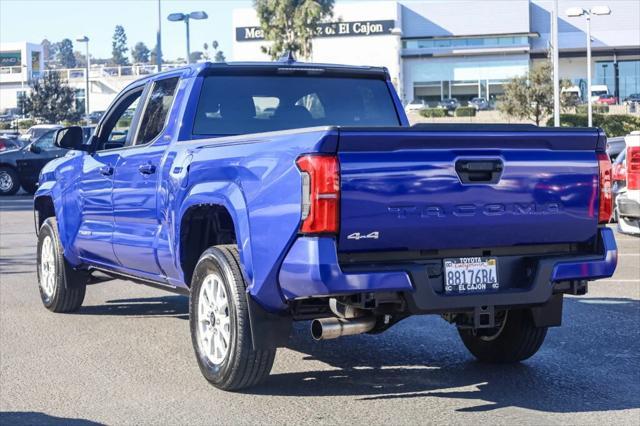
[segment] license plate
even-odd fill
[[[478,293],[495,291],[499,289],[496,266],[498,260],[493,258],[469,257],[467,258],[450,258],[444,260],[445,282],[445,293],[458,294]]]

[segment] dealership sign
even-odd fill
[[[10,67],[21,66],[21,51],[6,51],[4,52],[0,52],[0,67]]]
[[[364,21],[342,22],[324,23],[317,26],[315,30],[315,37],[330,37],[353,36],[360,36],[381,35],[390,34],[391,30],[395,27],[395,20],[378,20],[376,21]],[[264,40],[264,31],[259,27],[254,26],[250,27],[236,27],[236,41],[251,41]]]

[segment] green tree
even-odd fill
[[[226,60],[226,58],[224,54],[221,50],[217,50],[214,59],[215,62],[225,62]]]
[[[312,38],[318,25],[327,18],[333,16],[334,0],[253,0],[259,20],[261,28],[264,33],[265,40],[272,42],[268,47],[262,47],[263,52],[269,54],[272,59],[276,59],[286,52],[298,53],[302,58],[310,58],[312,51]]]
[[[42,40],[41,44],[43,52],[43,58],[45,65],[47,68],[54,64],[57,51],[57,47],[55,43],[52,43],[46,38]]]
[[[76,60],[73,49],[73,44],[71,40],[66,38],[56,44],[56,58],[61,67],[66,68],[72,68],[76,67]]]
[[[150,57],[150,61],[152,64],[156,64],[157,60],[157,56],[158,46],[156,45],[150,52],[149,59]]]
[[[65,120],[74,121],[80,119],[80,113],[75,107],[75,101],[74,90],[65,83],[60,77],[59,73],[53,71],[45,74],[43,78],[36,80],[29,95],[25,100],[25,111],[30,117],[43,119],[50,123],[57,123]]]
[[[510,117],[531,120],[538,126],[544,117],[553,114],[553,90],[552,67],[550,61],[547,61],[534,67],[529,71],[528,75],[512,78],[504,87],[504,95],[499,99],[498,108],[502,113]],[[564,80],[560,82],[561,88],[570,86],[568,82]],[[561,98],[561,107],[564,107],[569,100]]]
[[[76,63],[76,67],[86,67],[86,55],[82,53],[79,51],[74,51],[74,55]]]
[[[128,50],[127,43],[127,37],[124,28],[120,25],[116,25],[112,39],[112,56],[111,60],[112,64],[117,65],[127,65],[128,63],[127,57],[126,55]]]
[[[134,63],[148,63],[151,52],[147,46],[142,42],[138,42],[131,51],[132,57]]]

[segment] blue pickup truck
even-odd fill
[[[482,362],[506,363],[526,360],[541,347],[548,327],[561,325],[563,294],[585,295],[588,281],[613,275],[618,255],[613,234],[605,225],[611,216],[611,166],[605,151],[606,137],[600,129],[541,128],[525,125],[410,125],[385,68],[309,64],[286,60],[271,63],[204,63],[153,75],[133,83],[120,93],[101,119],[92,138],[84,143],[80,127],[59,129],[54,142],[69,153],[51,162],[42,170],[34,204],[40,294],[45,307],[54,312],[70,312],[80,309],[87,285],[110,278],[126,279],[190,296],[190,328],[197,361],[205,378],[220,389],[237,390],[260,383],[268,376],[278,347],[286,345],[293,321],[311,321],[311,335],[317,340],[361,333],[377,334],[412,315],[436,314],[458,328],[462,343]]]

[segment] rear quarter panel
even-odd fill
[[[172,164],[180,164],[181,158],[191,158],[187,176],[175,176],[162,180],[166,187],[162,192],[167,197],[166,210],[160,212],[170,227],[163,232],[167,235],[166,251],[159,250],[159,262],[173,285],[184,285],[184,277],[180,268],[180,218],[189,208],[199,204],[217,204],[226,207],[233,219],[244,272],[249,283],[248,290],[266,309],[277,310],[284,308],[283,298],[277,284],[277,274],[280,265],[299,229],[301,201],[301,175],[294,162],[301,154],[316,152],[334,152],[337,141],[337,131],[322,128],[210,139],[176,143],[181,147]]]

